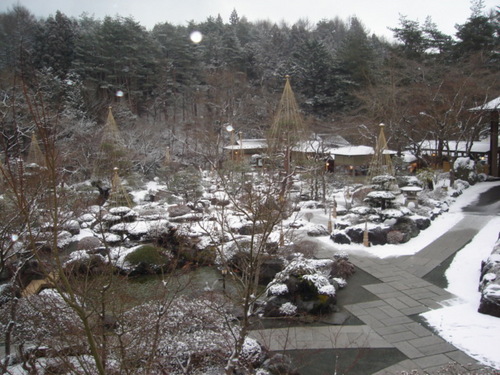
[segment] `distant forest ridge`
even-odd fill
[[[287,74],[291,79],[291,84],[305,122],[313,133],[336,133],[361,144],[372,144],[379,123],[385,123],[390,145],[395,149],[427,139],[459,139],[468,130],[467,137],[478,138],[483,133],[485,120],[472,119],[469,109],[500,95],[499,73],[500,27],[499,9],[485,10],[478,1],[464,24],[458,25],[455,37],[443,34],[429,18],[423,23],[402,17],[399,24],[392,29],[396,43],[369,34],[358,18],[323,20],[313,25],[304,20],[291,25],[267,21],[249,22],[234,11],[227,22],[220,17],[210,17],[200,23],[191,22],[186,25],[157,24],[150,32],[130,17],[108,17],[97,19],[84,15],[75,20],[60,12],[45,19],[38,19],[26,7],[16,6],[0,15],[0,87],[2,98],[0,105],[5,129],[31,129],[33,103],[26,98],[31,95],[38,100],[43,99],[43,113],[61,124],[67,140],[84,131],[104,125],[110,104],[118,125],[138,139],[140,129],[161,128],[163,145],[184,145],[175,151],[180,155],[186,152],[186,139],[194,143],[196,149],[213,136],[223,137],[224,124],[231,124],[248,138],[264,138],[273,119]],[[201,32],[201,40],[191,40],[193,31]],[[29,134],[21,136],[29,144]]]

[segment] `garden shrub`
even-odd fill
[[[132,265],[136,266],[143,267],[151,271],[158,271],[162,269],[170,263],[171,257],[163,248],[151,245],[143,245],[138,248],[126,256],[125,260]]]
[[[475,184],[478,180],[478,175],[476,169],[476,164],[474,160],[468,157],[460,157],[455,160],[453,166],[453,170],[456,178],[466,181],[471,185]]]
[[[353,263],[351,263],[348,259],[342,258],[336,258],[332,264],[332,269],[331,273],[333,277],[341,278],[346,279],[353,275],[355,272],[355,267]]]

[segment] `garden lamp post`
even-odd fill
[[[226,267],[223,267],[221,271],[222,276],[223,288],[224,293],[226,290],[226,278],[228,271]]]
[[[235,131],[234,127],[230,124],[229,123],[226,127],[226,132],[227,130],[230,134],[230,144],[231,160],[235,159],[234,158],[234,151],[233,149],[235,141],[234,136],[234,131]]]

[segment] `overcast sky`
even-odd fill
[[[0,11],[5,11],[17,4],[23,5],[37,16],[46,17],[59,10],[70,17],[78,17],[85,12],[98,18],[102,18],[107,15],[131,16],[142,25],[150,29],[157,23],[166,22],[183,25],[189,21],[202,22],[208,17],[220,15],[226,23],[234,8],[240,17],[245,16],[249,21],[266,20],[277,22],[284,21],[291,25],[300,19],[306,19],[313,23],[323,19],[332,19],[337,16],[344,20],[354,15],[363,23],[369,32],[389,37],[393,34],[386,28],[398,26],[400,14],[423,23],[428,15],[437,24],[439,30],[449,35],[455,35],[455,24],[464,24],[471,13],[471,0],[0,0]],[[484,0],[485,9],[488,10],[500,5],[500,0]]]

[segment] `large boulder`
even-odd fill
[[[80,232],[80,223],[76,220],[69,220],[63,223],[63,229],[67,231],[73,235],[78,235]]]
[[[327,229],[324,225],[320,224],[312,224],[314,225],[310,225],[307,229],[307,235],[313,237],[318,237],[331,235]]]
[[[347,234],[344,231],[340,230],[335,230],[331,235],[330,237],[331,239],[334,243],[343,244],[351,244],[351,240]]]
[[[388,244],[399,244],[407,242],[409,240],[409,236],[406,234],[400,231],[396,230],[391,230],[387,235],[387,240]]]
[[[118,223],[110,227],[110,232],[115,234],[124,236],[130,240],[135,241],[149,241],[156,238],[160,236],[164,233],[169,231],[172,226],[168,221],[163,219],[163,220],[140,221],[130,222],[124,222]]]
[[[431,224],[431,219],[428,217],[421,216],[417,215],[416,215],[408,217],[413,221],[414,221],[416,225],[419,230],[424,230],[428,228]]]
[[[387,234],[390,230],[390,228],[386,226],[381,225],[377,225],[369,224],[367,230],[368,228],[368,241],[373,245],[383,245],[387,244]],[[351,227],[350,227],[345,230],[345,232],[352,242],[357,243],[363,243],[364,234],[365,230],[365,226],[363,224]]]
[[[104,246],[102,242],[98,237],[94,236],[87,236],[82,238],[78,241],[77,247],[76,245],[76,250],[83,250],[92,251]]]
[[[389,228],[385,227],[378,226],[369,230],[368,235],[368,237],[370,244],[375,245],[383,245],[387,244],[387,235],[389,231]]]
[[[107,270],[108,264],[107,259],[100,254],[93,254],[88,252],[84,250],[78,250],[80,251],[75,251],[70,254],[68,261],[65,262],[63,266],[64,271],[68,274],[75,275],[87,275],[92,274],[94,275],[99,274]]]
[[[478,310],[479,312],[497,317],[500,317],[500,240],[498,240],[495,245],[491,254],[486,260],[482,262],[479,291],[480,289],[481,295],[480,304]]]
[[[191,213],[192,212],[191,208],[187,205],[173,205],[168,208],[168,212],[171,219],[172,218],[183,216]]]
[[[280,258],[271,258],[263,261],[263,262],[260,268],[259,279],[259,283],[265,285],[271,282],[277,273],[282,271],[284,267],[284,260]]]
[[[403,241],[401,242],[406,242],[412,238],[418,236],[420,230],[418,226],[416,221],[410,217],[404,216],[397,219],[395,224],[391,227],[392,231],[397,231],[403,234]]]
[[[354,226],[346,228],[345,230],[345,234],[350,238],[353,243],[363,243],[363,239],[364,231],[363,227],[358,225],[359,226]]]

